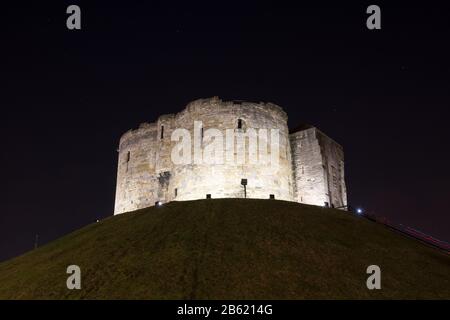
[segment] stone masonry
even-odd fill
[[[287,125],[287,114],[278,106],[271,103],[257,103],[237,101],[223,101],[216,97],[206,99],[202,99],[191,102],[184,110],[177,114],[163,115],[155,123],[142,123],[138,129],[129,131],[121,137],[119,149],[115,213],[118,214],[152,206],[158,203],[188,200],[205,199],[208,194],[213,198],[244,198],[244,188],[241,184],[242,179],[247,179],[246,194],[248,198],[275,199],[322,206],[344,207],[347,203],[344,176],[344,155],[342,147],[313,126],[305,126],[290,134]],[[191,134],[193,143],[199,145],[202,151],[207,145],[203,132],[209,129],[217,129],[225,135],[231,128],[235,135],[245,134],[247,128],[260,129],[279,129],[279,154],[272,154],[278,158],[278,166],[271,167],[264,163],[250,161],[247,156],[242,163],[205,164],[201,163],[175,164],[170,156],[178,142],[171,139],[173,131],[180,128],[187,129]],[[239,146],[224,141],[223,149],[237,156]],[[194,128],[194,121],[201,122],[202,128]],[[245,151],[250,152],[247,139]],[[263,140],[258,140],[259,149]],[[268,155],[273,151],[269,148]],[[271,139],[269,134],[267,140]]]

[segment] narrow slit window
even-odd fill
[[[160,138],[163,139],[164,137],[164,126],[161,126],[161,134]]]
[[[175,197],[177,197],[178,193],[178,189],[176,187],[174,190]]]
[[[129,168],[129,164],[131,156],[131,152],[129,150],[126,155],[126,172],[128,172]]]

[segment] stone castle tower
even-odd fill
[[[289,133],[286,113],[277,105],[270,103],[257,103],[237,101],[226,102],[216,97],[193,101],[180,113],[161,116],[155,123],[142,123],[138,129],[128,131],[120,139],[115,210],[115,215],[167,202],[210,198],[256,198],[267,199],[271,198],[322,206],[342,207],[347,205],[346,187],[344,177],[344,155],[342,147],[313,126],[301,126],[294,133]],[[213,129],[224,133],[230,131],[236,134],[245,133],[247,128],[262,129],[277,129],[279,139],[277,139],[278,153],[269,152],[276,156],[278,165],[271,169],[263,162],[252,162],[245,158],[243,162],[238,164],[219,164],[189,163],[177,164],[172,161],[171,155],[178,141],[172,141],[172,132],[179,128],[185,128],[194,138],[193,144],[197,143],[201,150],[205,150],[204,137],[204,130]],[[232,144],[224,143],[224,150],[236,155],[237,148],[233,140]],[[244,178],[247,182],[245,189],[241,183]],[[194,128],[196,123],[201,123],[201,128]],[[196,135],[196,129],[202,133]],[[249,145],[244,144],[244,150]],[[259,139],[258,146],[262,145]]]

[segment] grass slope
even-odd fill
[[[0,264],[0,299],[311,299],[348,298],[352,299],[385,298],[450,298],[450,257],[444,253],[427,247],[416,241],[397,234],[382,226],[340,211],[280,201],[266,200],[221,199],[170,203],[158,208],[150,208],[110,218],[88,226],[27,254]],[[69,291],[66,287],[66,267],[72,264],[80,265],[82,272],[82,290]],[[369,291],[366,286],[367,267],[373,264],[380,265],[382,272],[382,291]]]

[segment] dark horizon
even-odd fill
[[[450,217],[444,201],[450,197],[450,174],[444,165],[450,161],[450,153],[447,148],[450,99],[449,32],[448,11],[438,5],[408,6],[380,4],[382,12],[382,29],[370,31],[365,26],[367,2],[317,7],[251,1],[244,4],[180,5],[145,4],[130,2],[116,5],[105,2],[63,1],[57,4],[7,5],[2,50],[2,102],[4,147],[2,152],[4,204],[0,214],[0,262],[32,249],[38,233],[41,245],[113,213],[118,143],[122,134],[144,122],[154,122],[159,115],[180,112],[191,100],[216,96],[226,100],[266,101],[280,105],[288,113],[290,129],[304,122],[316,126],[344,147],[349,204],[419,230],[450,243]],[[66,27],[66,7],[77,3],[82,9],[82,30],[70,32]]]

